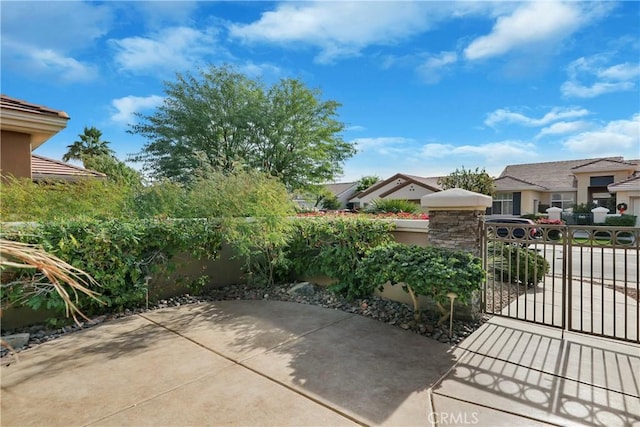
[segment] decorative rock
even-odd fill
[[[0,338],[14,349],[17,350],[27,345],[30,337],[30,333],[16,333],[18,334],[5,335]]]
[[[295,285],[286,292],[291,295],[297,295],[310,296],[315,294],[316,292],[315,286],[308,282],[302,282]]]
[[[474,321],[454,321],[452,338],[449,338],[448,323],[445,327],[437,325],[438,314],[423,311],[421,321],[417,323],[414,319],[414,312],[409,305],[375,296],[362,299],[348,300],[340,295],[334,294],[325,288],[306,282],[292,284],[285,284],[261,287],[241,284],[211,290],[208,294],[199,296],[186,295],[160,300],[152,309],[164,307],[172,307],[189,304],[196,304],[207,301],[238,300],[258,300],[265,299],[309,304],[331,309],[339,310],[371,318],[451,345],[459,344],[465,336],[470,334],[487,320],[486,316]],[[31,332],[27,348],[33,347],[64,335],[93,326],[100,323],[147,311],[141,308],[127,310],[123,313],[112,313],[94,317],[82,327],[67,327],[62,330],[48,330],[42,325],[32,326],[28,328],[12,331],[7,333]],[[4,357],[8,353],[4,348],[0,353]]]

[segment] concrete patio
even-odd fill
[[[570,334],[554,329],[496,317],[481,327],[456,348],[358,315],[308,305],[269,301],[225,301],[164,309],[120,319],[58,339],[21,353],[19,362],[2,368],[2,426],[141,425],[165,426],[272,425],[382,425],[405,426],[442,425],[597,425],[616,426],[640,425],[640,346]]]

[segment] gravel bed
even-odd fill
[[[75,324],[56,329],[50,329],[43,325],[36,325],[11,331],[6,331],[2,334],[30,333],[29,341],[19,352],[65,335],[115,319],[158,309],[199,303],[209,301],[232,300],[266,300],[285,301],[315,305],[330,309],[335,309],[368,317],[451,345],[457,345],[487,320],[489,316],[483,316],[477,320],[454,320],[452,333],[449,337],[449,320],[437,326],[438,314],[423,312],[421,321],[415,321],[412,308],[405,304],[375,296],[349,301],[342,297],[332,293],[320,286],[305,283],[277,285],[270,287],[259,287],[243,285],[235,285],[212,290],[206,294],[198,296],[186,295],[161,300],[149,308],[128,309],[123,312],[97,316],[79,325]],[[7,356],[9,352],[3,347],[1,357]],[[297,285],[298,289],[293,293],[292,288]]]
[[[487,285],[486,298],[486,313],[498,313],[505,307],[515,300],[519,296],[523,294],[527,290],[525,286],[504,282],[495,282],[490,281]]]

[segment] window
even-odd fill
[[[513,193],[500,192],[496,194],[493,200],[492,209],[492,214],[510,215],[513,214]]]
[[[575,205],[575,193],[553,193],[551,196],[551,206],[560,208],[564,210],[571,208]]]
[[[614,182],[614,176],[596,176],[590,178],[590,186],[593,187],[605,187],[610,184]]]

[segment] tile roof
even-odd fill
[[[416,181],[421,183],[438,190],[442,190],[442,186],[437,182],[444,177],[423,177],[412,175],[404,175]]]
[[[499,191],[526,190],[530,190],[545,191],[550,189],[528,181],[521,179],[509,176],[502,176],[494,180],[494,181]]]
[[[616,191],[640,191],[640,173],[627,179],[608,185],[607,189],[611,190],[612,189]]]
[[[338,196],[348,191],[353,188],[354,190],[358,183],[359,182],[350,182],[346,183],[338,183],[326,184],[325,187],[333,194],[337,196]]]
[[[68,114],[63,111],[54,109],[41,105],[31,103],[18,99],[9,97],[3,94],[0,97],[0,106],[5,109],[30,113],[46,115],[64,118],[68,119],[69,118]]]
[[[521,180],[555,191],[575,191],[577,185],[574,173],[584,171],[578,168],[604,160],[617,163],[620,166],[628,164],[633,165],[628,160],[626,163],[622,157],[610,157],[606,158],[584,159],[538,163],[510,165],[504,169],[499,178],[508,177],[515,179]]]
[[[88,177],[102,179],[106,178],[105,174],[80,167],[34,154],[32,154],[32,179],[37,180],[59,179],[66,180],[73,180],[79,178],[86,178]]]
[[[611,170],[630,169],[635,170],[637,164],[628,161],[624,161],[621,157],[621,160],[615,159],[598,159],[584,164],[579,166],[573,167],[572,170],[574,173],[600,171]]]

